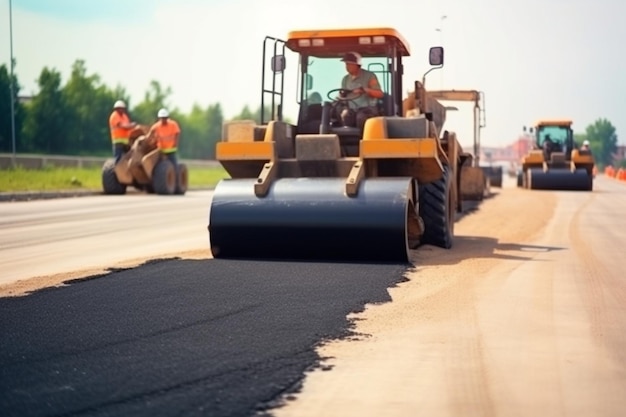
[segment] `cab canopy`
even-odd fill
[[[355,28],[348,29],[301,30],[289,32],[286,44],[289,49],[300,54],[319,57],[335,57],[351,50],[357,51],[364,57],[388,56],[389,46],[394,45],[399,56],[410,56],[410,49],[408,43],[399,32],[391,28]]]
[[[536,122],[536,126],[537,128],[549,126],[562,127],[569,127],[573,124],[572,120],[566,119],[554,119],[552,120],[540,120]]]

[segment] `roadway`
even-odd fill
[[[626,405],[626,313],[626,289],[621,258],[626,242],[626,220],[621,209],[626,203],[626,185],[600,176],[592,193],[527,191],[515,188],[508,178],[503,189],[457,223],[455,247],[448,251],[428,246],[412,253],[412,266],[386,265],[271,262],[232,262],[208,259],[206,227],[210,192],[199,192],[169,199],[157,196],[85,197],[80,199],[0,204],[0,255],[3,260],[3,295],[17,295],[28,281],[45,287],[71,277],[80,279],[26,296],[0,298],[0,408],[8,415],[184,415],[241,416],[286,403],[270,412],[275,416],[537,415],[550,416],[621,415]],[[86,272],[134,258],[135,262],[94,277]],[[16,278],[39,275],[54,270],[55,276],[16,282]],[[181,221],[175,225],[166,219],[174,215]]]
[[[140,193],[131,193],[120,196],[108,196],[104,195],[46,200],[6,202],[0,204],[0,251],[4,266],[0,272],[0,285],[40,276],[46,276],[93,268],[107,268],[135,258],[148,258],[199,249],[208,250],[209,243],[207,227],[212,191],[191,191],[184,196],[165,197]]]

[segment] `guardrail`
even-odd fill
[[[15,164],[25,169],[42,169],[46,167],[71,167],[86,168],[101,167],[108,157],[89,157],[58,155],[32,154],[15,154]],[[214,160],[196,160],[182,159],[179,161],[186,164],[189,168],[216,167],[220,166],[219,162]],[[13,166],[13,154],[9,153],[0,153],[0,169],[7,169]]]

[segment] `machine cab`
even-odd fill
[[[275,119],[280,120],[284,103],[282,91],[284,84],[283,71],[286,66],[284,55],[285,47],[298,54],[298,62],[296,102],[298,106],[296,131],[300,134],[334,133],[342,137],[354,136],[358,139],[360,135],[358,129],[348,128],[341,123],[338,117],[341,108],[355,106],[350,96],[341,90],[342,80],[347,74],[346,65],[342,59],[346,53],[355,52],[360,55],[362,68],[374,73],[383,92],[383,97],[379,99],[372,99],[370,105],[376,106],[379,116],[389,116],[400,115],[402,108],[402,57],[409,55],[409,46],[397,31],[387,28],[363,29],[293,31],[289,33],[286,41],[274,40],[264,47],[264,56],[273,55],[271,62],[272,76],[263,78],[262,123]],[[268,106],[271,112],[263,111]],[[274,56],[272,51],[268,46],[273,46]]]
[[[555,152],[564,152],[566,161],[570,159],[571,152],[573,149],[573,138],[572,121],[568,120],[543,120],[536,123],[535,128],[535,135],[536,145],[539,149],[543,149],[548,156]]]

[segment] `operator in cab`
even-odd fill
[[[366,120],[371,117],[378,116],[377,100],[383,98],[384,94],[375,73],[362,68],[362,56],[356,52],[349,52],[343,56],[342,61],[345,63],[347,74],[343,77],[341,87],[348,92],[348,97],[354,94],[355,98],[348,101],[348,107],[342,110],[340,115],[343,125],[357,127],[362,131]]]

